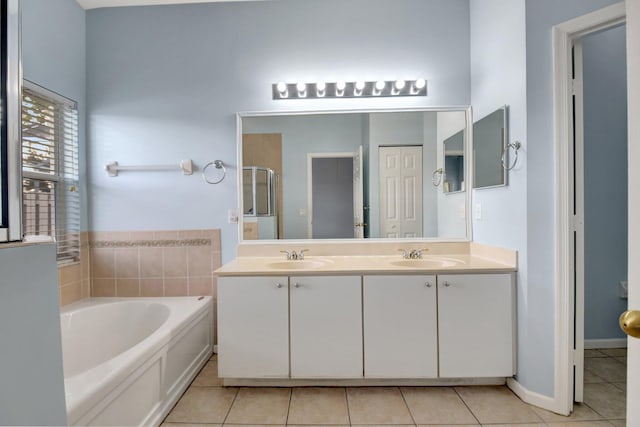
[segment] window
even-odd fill
[[[23,175],[23,232],[25,236],[44,235],[54,237],[57,243],[57,258],[59,263],[79,261],[79,239],[80,223],[78,183],[78,121],[77,106],[75,102],[47,90],[25,80],[22,95],[22,153]]]

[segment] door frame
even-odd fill
[[[314,158],[352,158],[354,163],[362,157],[359,151],[354,152],[331,152],[311,153],[307,153],[307,238],[312,239],[313,237],[313,178],[312,168]],[[355,226],[355,219],[358,214],[356,211],[356,199],[358,196],[354,188],[354,218],[352,218]],[[356,186],[355,177],[351,177],[354,187]],[[354,166],[354,174],[357,172],[361,174],[361,167],[360,171],[356,171]],[[359,185],[363,185],[361,181]],[[360,217],[362,217],[362,213],[360,213]]]
[[[574,329],[574,315],[584,315],[583,306],[579,309],[574,302],[574,297],[583,298],[584,289],[577,291],[583,294],[577,296],[574,287],[574,268],[573,234],[580,221],[573,216],[574,183],[572,111],[572,70],[571,49],[574,41],[588,34],[624,23],[626,19],[626,9],[623,1],[562,23],[553,27],[553,51],[554,141],[556,185],[555,216],[556,229],[555,238],[555,301],[555,352],[554,411],[567,415],[573,410],[574,361],[577,356],[574,350],[574,342],[576,335]]]

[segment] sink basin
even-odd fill
[[[463,264],[463,262],[459,260],[451,258],[432,258],[430,259],[425,258],[421,259],[405,259],[391,262],[391,264],[401,267],[418,268],[442,268],[451,267]]]
[[[324,261],[318,260],[287,260],[289,261],[274,262],[267,264],[268,267],[276,269],[293,270],[308,269],[312,269],[320,267],[326,264]]]

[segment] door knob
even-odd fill
[[[622,330],[628,335],[635,338],[640,338],[640,311],[633,310],[630,310],[623,312],[619,319],[619,323]]]

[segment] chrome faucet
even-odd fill
[[[414,249],[410,251],[409,251],[405,249],[397,249],[402,252],[402,258],[405,259],[422,259],[423,254],[423,250],[425,252],[429,250],[428,248],[423,248],[419,249]]]
[[[303,249],[299,251],[291,250],[293,251],[282,250],[279,252],[286,254],[286,259],[289,260],[304,260],[304,253],[309,251],[309,249]]]

